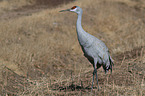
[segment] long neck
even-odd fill
[[[78,40],[80,44],[81,45],[82,45],[87,41],[88,33],[83,30],[85,29],[83,29],[81,24],[82,12],[78,14],[77,23],[76,24],[76,28]]]
[[[77,34],[79,32],[83,32],[84,31],[81,24],[82,14],[81,12],[79,15],[78,13],[77,24],[76,22]]]

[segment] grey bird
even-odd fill
[[[78,40],[83,52],[84,52],[84,55],[89,61],[93,66],[94,70],[93,72],[92,85],[91,92],[93,88],[94,78],[95,73],[96,75],[96,77],[98,88],[99,91],[99,87],[97,73],[97,69],[101,67],[102,66],[106,74],[110,68],[112,74],[112,69],[113,61],[109,53],[109,51],[107,47],[102,41],[90,34],[85,31],[84,30],[82,27],[81,23],[82,15],[83,12],[81,8],[77,6],[73,6],[72,8],[64,10],[59,11],[61,12],[68,11],[77,13],[78,17],[77,19],[76,28]]]

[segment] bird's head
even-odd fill
[[[68,11],[78,13],[76,14],[81,14],[82,13],[82,9],[81,8],[77,6],[73,6],[72,8],[64,10],[58,11],[61,12]]]

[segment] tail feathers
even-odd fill
[[[112,74],[112,64],[114,66],[113,60],[112,59],[110,55],[109,58],[109,64],[110,62],[109,66],[103,66],[103,68],[106,74],[109,70],[110,68],[111,72]]]
[[[111,71],[112,74],[112,64],[114,66],[113,60],[112,59],[110,55],[109,59],[110,63],[109,68]]]
[[[113,60],[110,55],[109,60],[111,65],[112,64],[114,66]]]

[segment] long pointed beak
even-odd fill
[[[65,9],[67,10],[62,10],[58,12],[70,11],[70,9]]]

